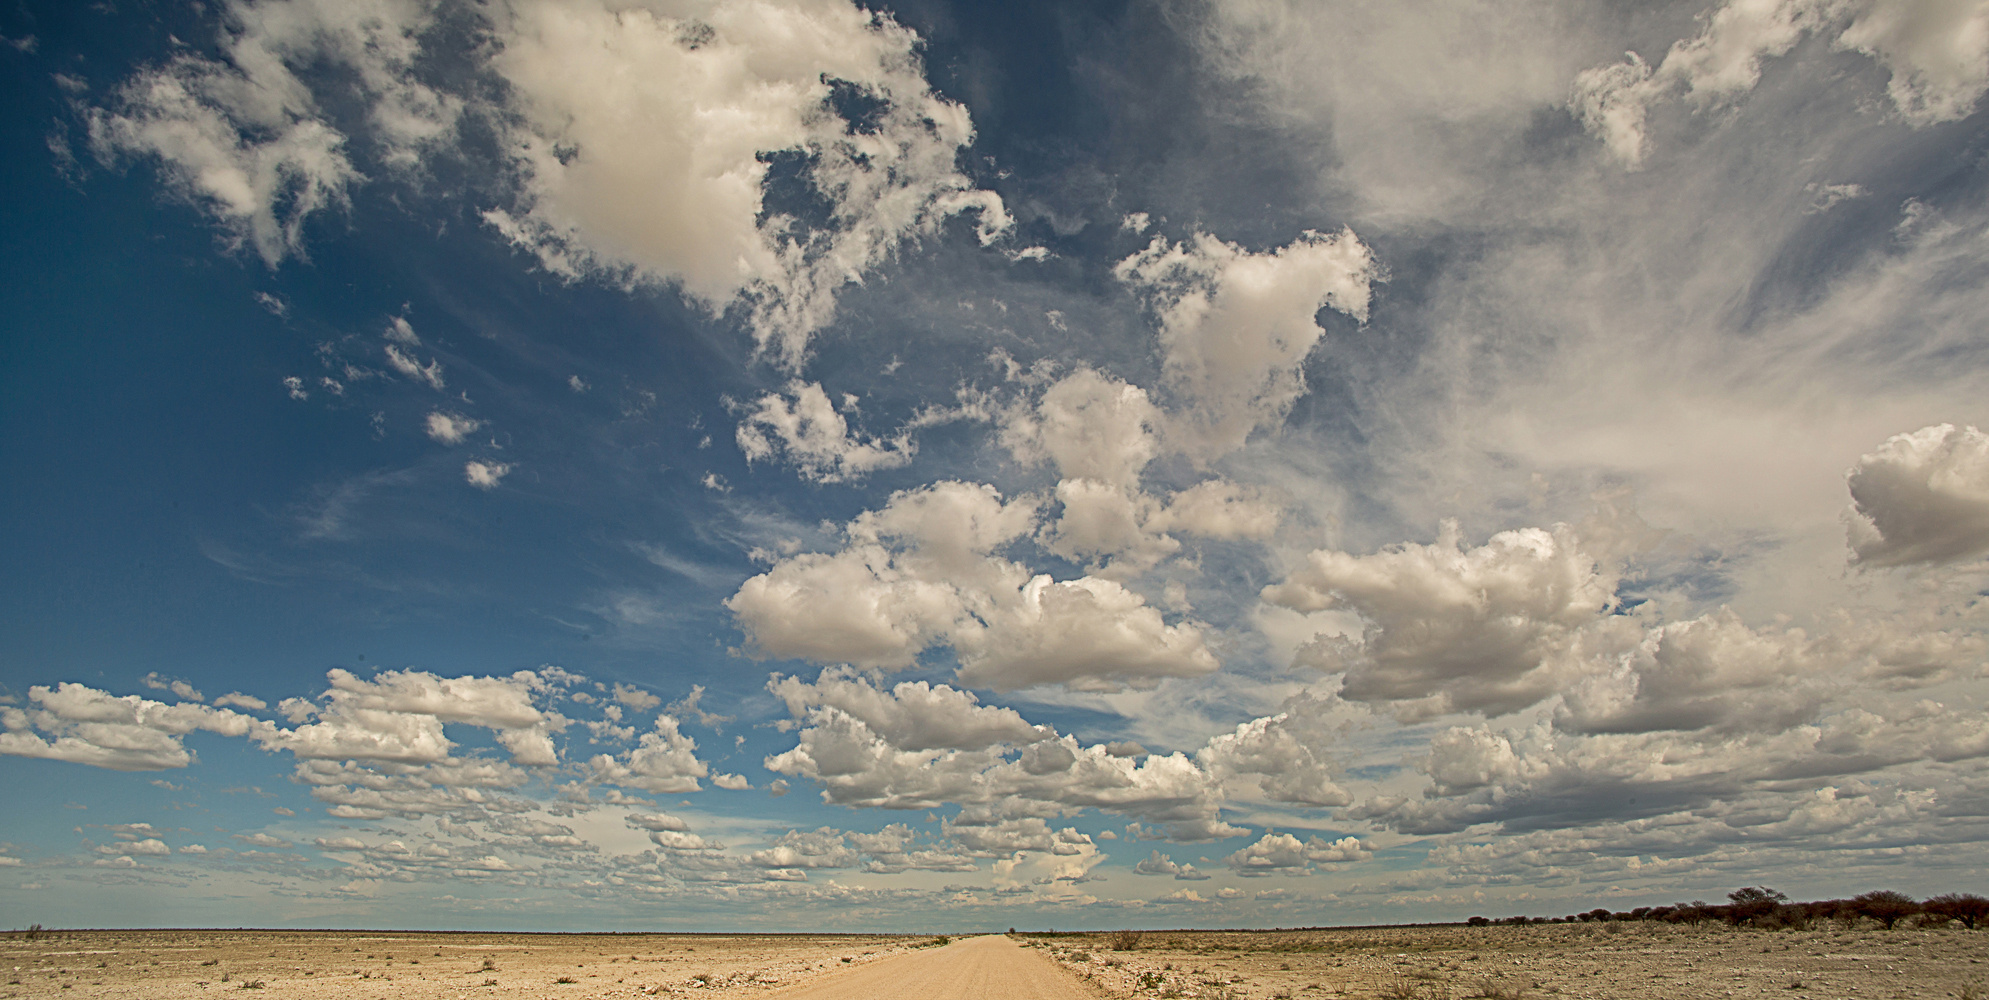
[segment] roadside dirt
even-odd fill
[[[1352,929],[1294,932],[1166,932],[1142,934],[1133,950],[1112,950],[1112,935],[1061,935],[1025,939],[1113,997],[1279,1000],[1416,1000],[1606,998],[1610,1000],[1678,1000],[1684,998],[1980,998],[1989,996],[1989,930],[1947,928],[1879,930],[1830,927],[1807,931],[1733,929],[1726,926],[1607,923],[1517,927]]]
[[[940,948],[898,956],[852,971],[827,973],[774,995],[777,1000],[1100,1000],[1102,994],[1033,949],[1025,949],[1006,936],[990,935],[962,940]]]
[[[1989,930],[1844,928],[1826,924],[1809,931],[1736,930],[1721,925],[1608,924],[1247,932],[1146,932],[1130,950],[1115,950],[1109,934],[970,938],[941,947],[931,936],[760,935],[610,935],[237,931],[57,931],[34,941],[0,935],[0,1000],[17,997],[114,998],[268,997],[379,1000],[442,998],[586,998],[713,995],[770,1000],[1191,1000],[1419,1000],[1608,998],[1614,1000],[1989,998]]]
[[[173,999],[225,996],[245,1000],[262,997],[388,1000],[435,998],[588,998],[722,993],[731,996],[761,995],[823,972],[861,966],[933,943],[933,937],[826,935],[608,935],[240,931],[56,931],[30,942],[18,935],[0,939],[0,999],[18,997]]]

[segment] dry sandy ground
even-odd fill
[[[11,997],[201,997],[476,998],[485,997],[580,998],[711,994],[759,1000],[1079,1000],[1085,996],[1281,1000],[1462,1000],[1466,998],[1816,998],[1989,998],[1989,931],[1821,927],[1807,932],[1637,924],[1357,929],[1293,932],[1149,932],[1129,951],[1113,951],[1108,934],[1021,937],[1022,949],[999,937],[968,939],[935,949],[933,937],[804,935],[537,935],[350,932],[144,931],[61,932],[34,942],[0,936],[0,970],[11,970],[0,1000]],[[1054,957],[1071,975],[1058,975],[1046,959]]]
[[[1725,926],[1612,923],[1476,928],[1461,927],[1365,929],[1294,932],[1145,933],[1133,951],[1113,951],[1108,935],[1072,935],[1028,939],[1115,997],[1245,998],[1451,1000],[1466,998],[1607,998],[1611,1000],[1754,997],[1809,998],[1989,998],[1989,930],[1840,928],[1833,925],[1810,931],[1736,930]]]
[[[899,956],[851,971],[827,973],[779,993],[768,1000],[1104,1000],[1100,991],[1037,952],[1023,948],[1007,936],[990,935],[960,940],[944,947]]]
[[[932,944],[933,937],[829,935],[563,935],[444,933],[237,931],[59,931],[29,943],[19,935],[0,937],[0,971],[7,972],[0,997],[133,998],[168,1000],[197,997],[399,1000],[403,998],[588,998],[721,992],[732,997],[756,996],[828,971],[860,966]]]

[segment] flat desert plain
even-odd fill
[[[973,965],[974,993],[1028,999],[1049,984],[1002,992],[1004,977],[1055,961],[1074,996],[1254,1000],[1373,998],[1729,998],[1989,998],[1989,930],[1840,928],[1763,931],[1705,925],[1609,924],[1396,928],[1245,932],[1146,932],[1126,951],[1108,934],[1017,935],[1015,942],[911,936],[797,935],[611,935],[251,931],[57,931],[33,940],[0,937],[0,969],[8,972],[0,997],[272,997],[377,998],[483,997],[580,998],[718,994],[730,997],[876,997],[885,982],[903,986],[923,1000],[949,1000],[940,976]]]
[[[1387,998],[1445,1000],[1468,998],[1607,998],[1613,1000],[1756,997],[1807,998],[1989,998],[1989,930],[1844,928],[1823,924],[1810,931],[1737,929],[1721,924],[1675,925],[1639,922],[1515,926],[1354,928],[1287,932],[1148,932],[1131,951],[1112,950],[1111,934],[1026,938],[1114,996],[1291,999]]]

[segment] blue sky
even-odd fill
[[[1707,4],[1153,2],[852,5],[845,0],[242,0],[204,4],[20,4],[0,16],[8,81],[0,429],[0,789],[0,907],[40,923],[711,929],[1301,925],[1426,920],[1668,902],[1765,882],[1805,899],[1888,886],[1927,895],[1982,878],[1989,528],[1982,92],[1989,87],[1989,7],[1950,0],[1732,0]]]

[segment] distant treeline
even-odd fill
[[[1890,929],[1904,922],[1919,926],[1935,926],[1956,922],[1971,930],[1989,922],[1989,899],[1975,894],[1949,893],[1918,901],[1903,893],[1889,890],[1872,891],[1851,898],[1792,903],[1784,893],[1763,886],[1746,887],[1728,894],[1729,903],[1717,904],[1700,901],[1619,911],[1602,908],[1555,918],[1518,916],[1503,918],[1472,917],[1466,922],[1472,926],[1628,921],[1653,921],[1687,924],[1720,921],[1734,926],[1803,929],[1818,921],[1833,920],[1849,922],[1870,919]]]

